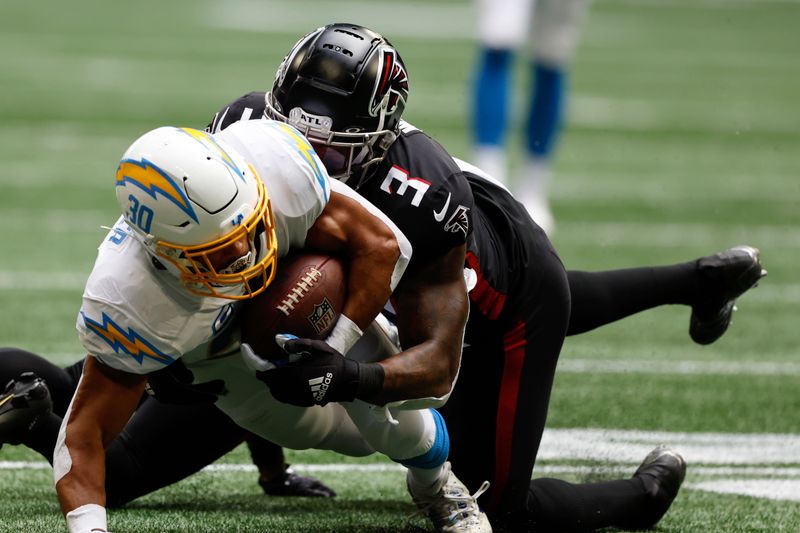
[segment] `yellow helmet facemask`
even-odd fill
[[[249,299],[263,292],[275,277],[277,258],[277,241],[274,218],[270,199],[266,189],[254,170],[250,167],[256,180],[259,193],[258,204],[250,216],[237,225],[233,231],[218,239],[201,245],[190,246],[173,244],[163,241],[156,241],[153,246],[158,258],[168,262],[179,270],[181,281],[188,291],[196,295],[237,300]],[[212,259],[246,237],[249,248],[248,253],[220,268]]]

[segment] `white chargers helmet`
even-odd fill
[[[188,128],[162,127],[144,134],[131,145],[122,157],[116,173],[116,195],[125,220],[152,256],[168,270],[178,276],[185,287],[194,294],[238,300],[250,298],[265,290],[274,277],[277,257],[277,241],[272,210],[267,190],[251,165],[232,148],[205,132]]]

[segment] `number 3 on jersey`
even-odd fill
[[[150,208],[140,203],[138,199],[132,194],[128,198],[130,202],[130,213],[129,220],[145,233],[150,233],[151,223],[152,225],[153,212]]]
[[[396,165],[389,170],[380,188],[384,191],[390,194],[397,194],[403,197],[409,188],[415,191],[410,204],[418,208],[423,197],[430,187],[431,183],[419,177],[410,177],[408,171]],[[395,190],[393,188],[395,180],[399,184]]]

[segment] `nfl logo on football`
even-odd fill
[[[335,317],[335,313],[333,307],[326,297],[320,304],[314,304],[314,310],[312,314],[308,316],[308,319],[318,334],[322,334],[334,321]]]

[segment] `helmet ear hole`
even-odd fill
[[[332,24],[318,29],[299,40],[289,52],[279,68],[271,92],[266,96],[266,117],[285,122],[295,127],[312,140],[316,148],[322,145],[339,148],[350,148],[350,159],[346,164],[328,165],[334,161],[330,159],[325,165],[332,177],[345,180],[355,174],[363,181],[371,168],[383,159],[387,150],[396,139],[401,117],[408,97],[408,78],[405,66],[398,52],[383,36],[365,27],[353,24]]]

